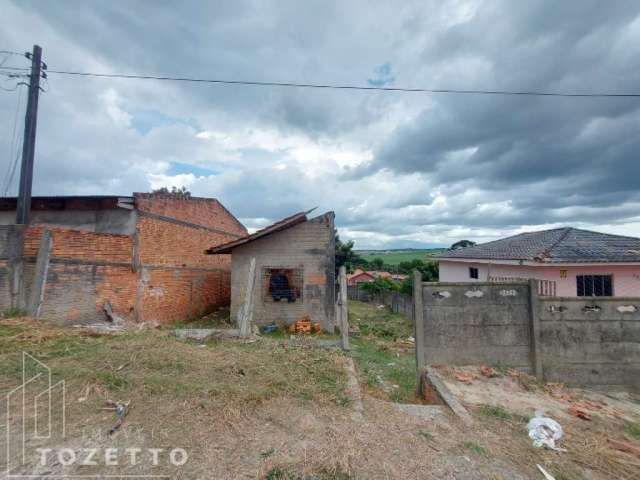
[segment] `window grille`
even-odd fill
[[[303,269],[299,268],[267,267],[262,268],[262,297],[264,303],[284,302],[293,303],[302,299],[303,283]]]
[[[474,267],[469,267],[469,277],[472,279],[478,279],[479,277],[479,275],[478,268]]]
[[[576,275],[577,292],[577,296],[581,297],[600,296],[613,296],[613,279],[611,274],[607,275]]]

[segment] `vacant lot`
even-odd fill
[[[416,397],[416,372],[415,351],[413,341],[413,327],[403,315],[391,313],[385,308],[380,308],[363,302],[351,301],[349,305],[349,319],[353,348],[352,356],[355,360],[361,385],[367,393],[378,398],[403,403],[414,403],[419,401]]]
[[[69,448],[81,455],[81,448],[144,449],[139,462],[133,465],[123,457],[117,467],[107,465],[104,456],[94,465],[63,465],[53,457],[44,468],[38,464],[39,457],[27,455],[27,464],[12,472],[33,475],[165,475],[169,478],[200,479],[403,479],[408,478],[441,479],[541,479],[535,463],[543,465],[560,480],[580,479],[637,478],[638,461],[629,455],[604,450],[602,434],[633,440],[638,425],[628,420],[605,418],[589,422],[567,418],[566,454],[532,448],[523,423],[528,410],[512,412],[509,403],[498,408],[481,407],[492,399],[468,398],[477,424],[467,428],[442,408],[424,418],[402,413],[393,401],[412,402],[415,373],[409,325],[404,319],[369,305],[351,303],[352,322],[358,332],[352,352],[363,388],[364,417],[357,419],[347,394],[342,352],[310,346],[313,342],[290,341],[289,337],[264,338],[252,344],[229,340],[202,344],[178,341],[169,330],[132,331],[119,336],[95,336],[22,319],[0,320],[0,390],[3,394],[21,383],[21,351],[29,352],[52,369],[53,380],[67,380],[67,437],[27,441],[28,453],[38,447]],[[155,468],[147,451],[151,448],[168,450],[182,447],[188,454],[188,461],[182,466],[171,465],[163,455]],[[104,409],[106,399],[130,403],[131,409],[119,431],[108,435],[115,422],[114,412]],[[0,455],[5,451],[6,435],[0,435]]]
[[[445,250],[446,249],[426,249],[424,250],[396,251],[382,252],[372,252],[358,253],[362,258],[368,261],[372,261],[376,258],[381,258],[386,265],[397,265],[402,262],[408,262],[416,259],[424,261],[428,260],[433,256]]]

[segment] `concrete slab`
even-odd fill
[[[235,329],[177,329],[173,331],[177,338],[184,340],[192,340],[204,342],[205,341],[216,338],[236,338],[240,336],[239,330]]]
[[[455,415],[459,417],[462,422],[470,426],[473,422],[473,419],[466,409],[455,397],[444,383],[432,369],[426,368],[423,380],[427,382],[437,391],[438,395],[447,406],[452,410]]]

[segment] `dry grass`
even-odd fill
[[[93,336],[74,330],[34,323],[27,319],[0,323],[0,372],[4,381],[19,380],[21,351],[27,351],[51,367],[55,376],[66,379],[72,388],[92,384],[100,385],[108,395],[143,397],[147,395],[168,396],[174,401],[185,400],[215,409],[223,409],[241,405],[246,409],[276,396],[284,396],[324,402],[345,403],[343,373],[337,361],[338,353],[326,350],[291,348],[284,342],[267,340],[248,344],[237,341],[230,341],[200,345],[179,341],[168,331],[149,330],[115,336]]]
[[[515,479],[540,478],[534,464],[539,463],[561,480],[584,478],[589,470],[592,479],[632,479],[638,470],[631,456],[610,450],[596,434],[601,431],[631,437],[631,433],[608,431],[612,426],[605,420],[561,422],[567,433],[561,445],[570,450],[565,454],[532,448],[519,412],[507,404],[478,407],[476,425],[468,429],[447,416],[437,420],[423,420],[397,411],[392,403],[364,395],[364,420],[354,421],[345,394],[345,379],[341,366],[342,353],[309,347],[291,347],[284,339],[268,338],[248,344],[235,341],[201,344],[177,341],[168,331],[151,330],[114,336],[87,336],[78,331],[13,319],[0,321],[0,385],[4,390],[21,382],[20,351],[28,351],[51,367],[55,379],[67,379],[68,438],[64,446],[137,446],[163,448],[181,447],[189,452],[190,460],[182,469],[164,465],[159,471],[143,465],[120,467],[116,473],[103,466],[81,468],[69,474],[167,474],[172,478],[256,478],[287,479],[416,478]],[[104,435],[114,422],[113,412],[101,410],[106,399],[131,402],[132,408],[120,431],[111,438]]]

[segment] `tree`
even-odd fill
[[[400,285],[388,278],[378,277],[374,281],[370,282],[364,282],[359,284],[359,287],[364,290],[369,291],[375,293],[380,293],[386,291],[400,291]]]
[[[429,282],[437,282],[439,279],[439,267],[437,261],[430,261],[424,262],[417,260],[422,263],[422,266],[414,268],[421,272],[422,281]],[[413,293],[413,272],[407,272],[411,274],[401,283],[399,290],[401,294],[412,295]]]
[[[458,250],[456,249],[471,247],[477,245],[475,244],[477,243],[472,241],[464,239],[466,240],[461,240],[452,244],[449,250]]]
[[[414,270],[419,270],[422,275],[422,280],[431,282],[438,281],[439,277],[439,273],[438,262],[434,260],[429,260],[425,261],[418,259],[414,259],[410,261],[402,262],[398,265],[398,271],[407,275],[412,275]]]
[[[151,194],[160,195],[172,196],[180,199],[187,199],[191,198],[191,192],[187,190],[185,186],[178,188],[174,186],[170,190],[166,187],[162,187],[158,189],[152,190]]]
[[[341,265],[345,266],[348,272],[353,271],[354,266],[357,264],[360,257],[353,251],[354,241],[351,240],[346,242],[341,241],[336,230],[335,237],[335,261],[336,275]]]
[[[382,258],[376,257],[369,262],[370,266],[376,270],[379,271],[383,270],[384,266],[384,262]]]

